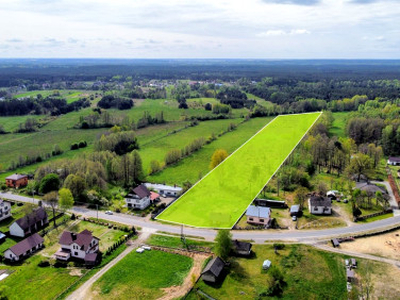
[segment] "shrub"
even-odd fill
[[[284,249],[285,247],[285,245],[281,243],[274,243],[273,245],[275,249],[280,250]]]
[[[48,267],[50,266],[50,262],[47,260],[41,260],[38,264],[38,266],[43,268],[44,267]]]
[[[75,220],[76,218],[75,214],[73,213],[70,218],[71,220]]]
[[[80,146],[76,143],[72,144],[71,143],[70,150],[77,150],[79,147]]]

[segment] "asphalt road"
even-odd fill
[[[400,216],[393,217],[373,222],[361,224],[349,227],[317,230],[265,230],[261,231],[249,230],[238,231],[232,230],[233,239],[239,239],[254,240],[255,243],[263,243],[266,241],[272,241],[281,240],[288,241],[307,242],[311,243],[318,239],[328,239],[337,236],[351,236],[361,232],[372,231],[393,227],[400,224]],[[74,207],[69,212],[77,214],[87,217],[97,217],[105,220],[122,223],[122,224],[138,226],[144,229],[155,231],[161,231],[176,234],[181,234],[181,226],[169,225],[154,221],[147,221],[143,218],[119,213],[115,213],[112,215],[105,214],[104,212],[78,207]],[[213,240],[216,234],[216,230],[184,227],[184,234],[202,237],[208,240]],[[11,200],[15,200],[23,202],[38,203],[38,200],[8,193],[4,193],[0,195]]]

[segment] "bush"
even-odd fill
[[[72,144],[71,143],[70,150],[75,150],[79,149],[79,145],[76,143]]]
[[[204,107],[206,109],[204,110],[211,111],[212,110],[212,106],[211,103],[206,103]]]
[[[71,220],[75,220],[76,218],[75,214],[73,213],[70,218]]]
[[[23,206],[25,204],[21,202],[19,202],[18,201],[17,206]]]
[[[79,146],[79,148],[83,148],[87,147],[87,142],[86,141],[83,141],[79,142],[78,148]]]
[[[285,245],[281,243],[274,243],[273,246],[275,249],[280,250],[281,250],[285,248]]]
[[[42,267],[48,267],[50,266],[50,262],[47,260],[42,260],[38,263],[38,267],[44,268]]]

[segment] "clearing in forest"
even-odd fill
[[[223,162],[210,172],[156,218],[159,220],[197,227],[212,228],[232,228],[249,205],[275,173],[322,113],[283,115],[277,117],[263,128],[234,152]]]

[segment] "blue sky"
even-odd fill
[[[239,0],[222,1],[214,0],[169,1],[153,0],[23,0],[1,0],[0,5],[0,57],[5,58],[17,57],[55,58],[59,57],[84,58],[245,58],[359,58],[400,59],[400,1],[396,0]]]

